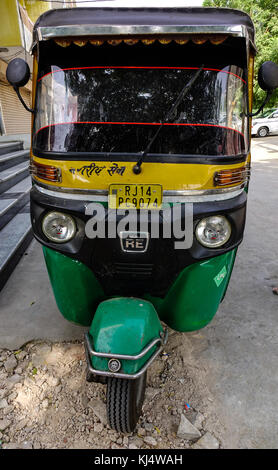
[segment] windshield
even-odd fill
[[[62,69],[55,66],[51,66],[51,71],[38,80],[33,139],[33,150],[54,152],[127,153],[139,153],[146,147],[159,126],[163,123],[163,127],[149,150],[149,154],[168,155],[234,156],[245,153],[247,148],[247,121],[243,111],[245,111],[246,84],[243,78],[243,71],[240,67],[232,65],[222,69],[212,68],[206,65],[188,93],[182,100],[169,121],[165,122],[166,115],[173,105],[182,89],[197,71],[198,67],[147,67],[118,66],[112,67],[102,66],[71,68]]]

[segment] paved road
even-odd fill
[[[264,138],[255,138],[252,143],[253,159],[246,226],[245,237],[239,250],[227,295],[212,323],[202,331],[203,341],[202,353],[197,353],[200,348],[200,338],[192,336],[193,348],[196,352],[196,359],[207,368],[211,391],[214,395],[216,407],[226,425],[226,433],[222,440],[227,447],[244,448],[278,448],[278,412],[277,401],[278,379],[277,367],[278,359],[278,297],[272,293],[272,287],[278,285],[278,219],[277,215],[278,195],[278,136]]]
[[[221,440],[225,448],[278,448],[278,410],[276,397],[278,386],[277,364],[278,360],[278,297],[272,293],[272,287],[278,285],[278,220],[277,215],[278,189],[278,136],[263,138],[254,138],[252,144],[253,157],[252,174],[249,193],[247,223],[244,241],[239,250],[229,288],[225,299],[211,324],[199,332],[188,334],[197,366],[207,371],[207,385],[215,398],[215,409],[226,429]],[[84,330],[67,322],[58,312],[49,283],[40,246],[34,241],[0,294],[0,348],[16,349],[30,339],[66,340],[82,338]]]

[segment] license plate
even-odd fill
[[[147,209],[151,210],[156,209],[160,209],[162,202],[162,186],[158,184],[112,184],[109,188],[109,208],[114,209]]]

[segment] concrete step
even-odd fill
[[[0,290],[1,290],[21,257],[32,239],[32,231],[29,210],[29,201],[12,219],[9,223],[5,225],[0,232]]]
[[[27,160],[29,157],[30,151],[28,150],[17,150],[19,151],[8,153],[9,154],[0,155],[0,171],[2,171],[9,168],[14,166],[22,162]]]
[[[0,155],[1,155],[13,152],[18,151],[23,149],[23,142],[21,141],[6,141],[4,142],[0,142]]]
[[[27,202],[29,202],[29,195],[31,187],[31,177],[29,176],[21,181],[11,188],[0,195],[0,230],[4,227]]]
[[[0,194],[1,194],[9,189],[17,183],[28,176],[29,172],[29,161],[23,162],[5,170],[1,171],[0,172]]]

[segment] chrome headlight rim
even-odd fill
[[[44,235],[50,242],[54,243],[63,244],[68,242],[72,240],[76,234],[77,230],[77,226],[75,220],[70,214],[64,213],[60,211],[50,211],[46,213],[42,219],[41,225],[42,231]],[[68,218],[72,224],[72,230],[70,236],[69,235],[67,239],[60,239],[53,237],[45,230],[45,227],[46,219],[52,215],[54,219],[60,217],[64,218]]]
[[[225,245],[227,244],[231,237],[232,231],[232,226],[230,222],[226,216],[221,214],[215,214],[210,216],[202,218],[197,224],[195,228],[195,235],[198,242],[204,247],[210,249],[221,248]],[[203,226],[206,226],[211,219],[215,219],[218,218],[222,220],[225,224],[227,229],[227,232],[225,238],[217,242],[207,242],[201,237],[199,232],[201,232]]]

